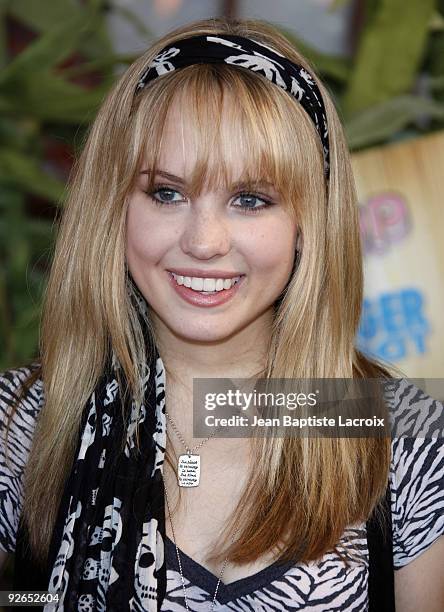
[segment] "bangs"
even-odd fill
[[[177,129],[177,142],[182,151],[183,159],[187,159],[187,149],[192,149],[195,162],[191,175],[186,177],[188,193],[193,197],[207,189],[230,188],[242,182],[242,188],[251,189],[268,182],[279,194],[283,203],[295,211],[314,179],[323,178],[323,161],[321,144],[314,127],[303,109],[288,93],[261,76],[252,74],[248,69],[223,65],[199,64],[169,73],[154,80],[141,95],[136,115],[136,134],[140,135],[136,145],[139,172],[142,164],[149,169],[148,189],[152,189],[159,163],[163,133],[169,112],[174,102],[181,111]],[[184,126],[193,126],[189,133],[186,148],[183,136]]]

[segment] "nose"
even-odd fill
[[[214,203],[209,203],[209,205],[195,207],[191,210],[186,222],[181,238],[181,247],[184,253],[198,259],[204,260],[227,254],[231,246],[231,238],[227,220],[224,216],[222,211],[218,210]]]

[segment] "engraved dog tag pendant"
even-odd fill
[[[198,486],[200,481],[200,455],[184,454],[179,456],[178,465],[178,478],[179,486],[184,487],[191,487]]]

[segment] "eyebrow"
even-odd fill
[[[263,180],[258,181],[239,181],[233,184],[230,188],[234,189],[251,188],[252,186],[261,187],[269,187],[274,188],[274,185],[270,182]],[[163,170],[157,170],[156,175],[161,176],[177,183],[181,185],[186,185],[186,182],[183,178],[167,172]],[[144,174],[148,175],[153,173],[151,169],[147,169],[140,172],[140,174]]]

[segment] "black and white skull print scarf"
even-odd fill
[[[163,466],[166,441],[165,406],[165,377],[163,363],[155,347],[149,347],[152,355],[146,369],[143,382],[144,402],[139,406],[130,398],[120,397],[114,361],[110,359],[103,375],[84,408],[75,459],[71,473],[66,483],[51,543],[49,558],[50,578],[48,590],[61,592],[58,604],[45,605],[44,611],[65,610],[121,612],[157,612],[160,608],[166,592],[166,569],[164,557],[165,524],[163,478]],[[142,326],[148,343],[144,318],[147,314],[146,304],[139,292],[137,299]],[[139,424],[139,452],[136,445],[135,433],[137,420]],[[120,414],[123,402],[128,421],[124,424]]]

